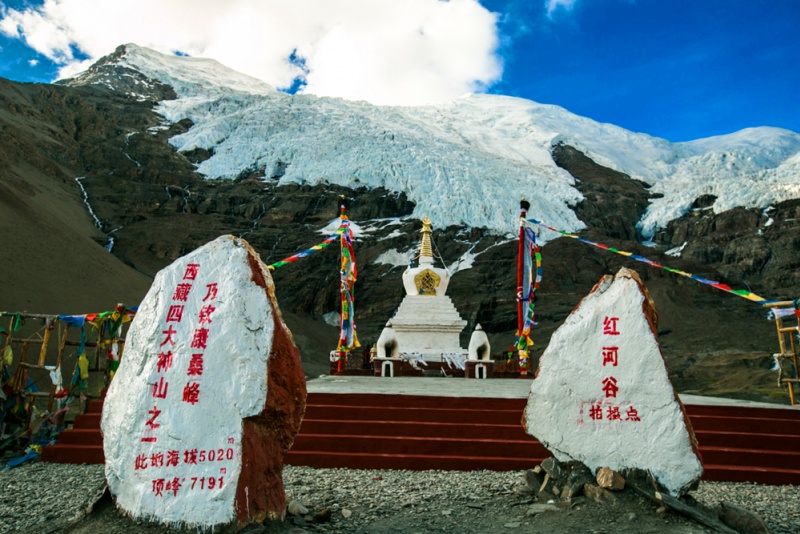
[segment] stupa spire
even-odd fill
[[[433,256],[431,242],[431,235],[432,231],[430,219],[426,216],[422,221],[423,226],[421,230],[422,238],[420,252],[420,259],[425,258],[430,258],[430,260],[423,263],[432,263]]]

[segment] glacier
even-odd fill
[[[335,184],[352,188],[364,187],[403,191],[416,206],[413,217],[429,216],[436,228],[458,225],[486,228],[500,235],[515,232],[520,197],[531,201],[529,216],[571,233],[586,228],[571,208],[583,199],[572,176],[554,163],[550,150],[559,142],[571,145],[599,163],[645,183],[662,197],[653,199],[638,227],[646,240],[672,220],[684,215],[700,195],[716,195],[713,211],[722,212],[738,206],[766,208],[777,202],[800,197],[800,134],[779,128],[757,127],[717,137],[677,143],[578,116],[561,107],[500,95],[472,94],[441,104],[415,107],[377,106],[366,102],[279,92],[268,84],[236,72],[212,60],[171,56],[130,44],[119,63],[173,87],[179,98],[160,102],[157,110],[169,123],[189,118],[194,126],[169,141],[179,151],[207,149],[213,154],[196,168],[206,179],[233,179],[253,171],[264,172],[264,180],[278,183]],[[558,236],[544,231],[541,241]]]

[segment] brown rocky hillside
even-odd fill
[[[278,186],[253,174],[233,181],[206,181],[193,171],[195,163],[209,156],[201,151],[180,155],[168,143],[169,138],[192,127],[188,120],[166,126],[152,108],[158,100],[175,96],[165,87],[156,87],[150,99],[138,99],[89,83],[79,86],[21,84],[0,79],[0,226],[4,240],[0,260],[0,311],[26,311],[40,313],[83,313],[108,309],[118,302],[134,305],[143,297],[154,274],[177,257],[224,233],[245,237],[269,264],[319,242],[326,236],[317,231],[337,216],[337,198],[342,193],[351,199],[350,218],[370,230],[356,245],[360,276],[355,290],[358,334],[363,343],[373,343],[402,298],[401,267],[374,263],[388,249],[407,250],[418,242],[419,221],[403,218],[394,226],[378,225],[377,219],[408,216],[415,206],[401,193],[380,189],[349,190],[331,186]],[[537,296],[536,356],[545,348],[550,335],[601,276],[624,266],[637,270],[653,296],[659,313],[659,335],[670,372],[679,391],[788,402],[770,369],[777,342],[773,324],[758,305],[698,283],[562,237],[543,247],[544,279]],[[738,287],[746,287],[768,298],[796,298],[800,292],[800,201],[784,202],[765,215],[761,210],[738,209],[715,215],[708,208],[710,198],[698,199],[694,210],[656,236],[655,247],[642,245],[635,229],[651,195],[643,184],[599,165],[568,145],[555,147],[553,159],[574,176],[585,199],[574,209],[588,227],[582,236]],[[471,247],[479,255],[472,268],[456,272],[448,291],[468,325],[461,340],[464,346],[477,322],[489,333],[495,353],[505,349],[512,341],[515,322],[515,243],[480,229],[453,227],[435,230],[434,238],[441,255],[449,265]],[[338,310],[338,253],[334,246],[273,272],[280,305],[299,346],[307,375],[328,373],[327,353],[335,346],[338,331],[323,320],[324,314]],[[681,258],[665,256],[663,252],[687,242]],[[97,228],[84,200],[81,184],[102,228]],[[111,236],[114,240],[111,254],[105,250]]]

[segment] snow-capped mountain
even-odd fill
[[[214,61],[165,55],[134,45],[127,45],[113,62],[173,88],[178,98],[161,101],[157,110],[170,124],[188,118],[194,126],[169,140],[178,151],[209,150],[212,156],[198,164],[197,171],[209,179],[230,179],[257,171],[282,185],[331,183],[347,187],[380,187],[404,192],[415,205],[414,217],[429,216],[437,227],[460,225],[487,228],[499,233],[513,232],[519,197],[532,201],[531,216],[571,232],[585,227],[571,207],[582,199],[571,175],[553,162],[552,148],[560,142],[575,147],[597,163],[647,183],[656,195],[639,224],[642,236],[647,239],[671,221],[684,215],[699,196],[714,195],[713,211],[722,212],[738,206],[765,208],[776,202],[800,197],[800,134],[775,127],[751,128],[727,135],[678,144],[575,115],[562,108],[504,96],[470,95],[439,106],[395,107],[304,95],[286,95],[261,82],[231,70]]]
[[[795,298],[800,291],[797,261],[800,244],[800,141],[796,132],[758,127],[719,137],[677,144],[578,116],[558,107],[503,96],[471,95],[435,107],[386,107],[307,95],[288,95],[212,61],[169,56],[126,44],[79,76],[56,84],[20,84],[0,78],[0,216],[11,253],[0,257],[3,308],[79,314],[119,303],[138,304],[154,274],[174,260],[224,233],[244,237],[268,264],[310,248],[332,233],[340,194],[350,198],[349,216],[358,227],[356,313],[360,340],[366,345],[374,341],[404,295],[399,273],[418,249],[419,217],[433,218],[435,253],[454,273],[447,291],[468,325],[461,343],[479,322],[498,352],[510,344],[516,324],[516,244],[514,236],[520,196],[531,200],[530,216],[597,242],[771,298]],[[771,366],[776,333],[759,306],[687,279],[542,230],[544,279],[538,293],[534,359],[563,320],[600,277],[624,266],[637,270],[656,300],[665,357],[684,373],[687,387],[695,387],[695,363],[703,351],[747,361],[747,373]],[[278,299],[311,375],[327,371],[327,357],[339,334],[323,318],[336,318],[339,302],[339,258],[334,245],[272,272]]]

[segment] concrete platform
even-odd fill
[[[370,394],[405,395],[451,397],[466,397],[516,399],[527,399],[532,383],[532,379],[504,379],[482,380],[459,378],[433,377],[394,377],[390,378],[359,376],[321,376],[307,381],[308,393]],[[796,411],[800,410],[800,406],[793,407],[788,404],[788,396],[786,405],[713,397],[683,394],[678,394],[684,405],[713,406],[733,406],[753,408],[785,409]]]
[[[417,377],[325,376],[307,381],[308,398],[305,416],[293,446],[285,458],[285,464],[324,468],[384,469],[525,470],[551,455],[537,440],[523,430],[520,420],[533,379],[495,379],[483,380],[437,377]],[[800,409],[789,406],[692,395],[681,395],[698,441],[707,480],[800,485]],[[68,463],[100,463],[104,462],[100,429],[101,401],[93,401],[89,413],[78,416],[74,429],[63,432],[57,444],[46,447],[41,458],[45,461]]]

